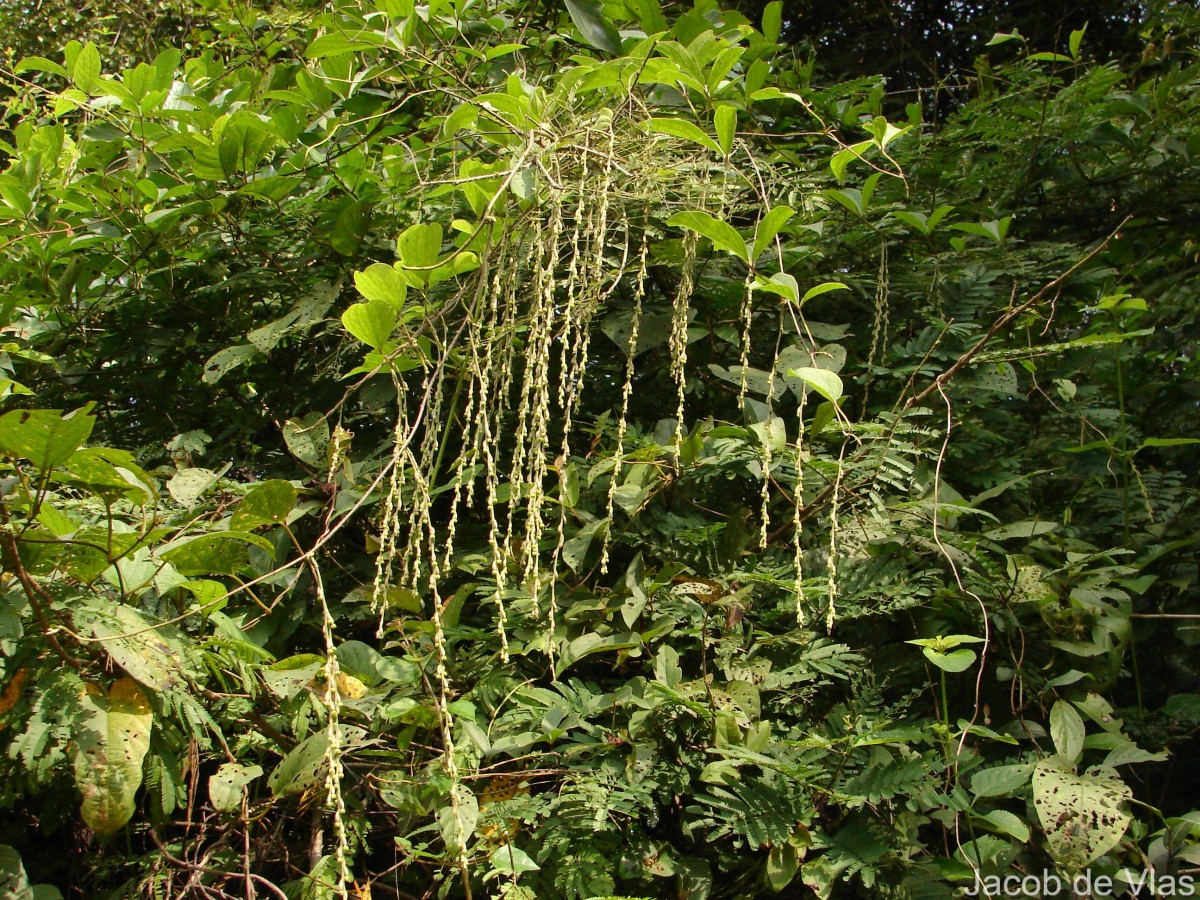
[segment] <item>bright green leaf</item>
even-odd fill
[[[715,112],[715,126],[720,150],[725,156],[729,155],[735,137],[737,122],[737,112],[732,106],[722,105]]]
[[[693,123],[683,119],[669,118],[650,118],[648,122],[648,128],[653,132],[687,140],[705,147],[720,155],[725,155],[716,141]]]
[[[440,255],[443,238],[443,231],[441,223],[418,223],[405,230],[397,240],[397,251],[403,266],[418,269],[427,268],[436,264]]]
[[[407,292],[408,284],[403,275],[392,266],[384,263],[375,263],[362,272],[356,272],[354,276],[355,285],[361,295],[368,301],[378,300],[387,303],[398,311],[403,307]],[[440,248],[440,235],[438,243]]]
[[[799,379],[833,404],[837,405],[844,392],[842,381],[838,375],[828,370],[809,367],[803,367],[789,370],[788,375]]]
[[[12,456],[27,459],[40,469],[47,470],[66,462],[89,437],[95,422],[95,417],[89,414],[92,404],[65,415],[56,410],[14,410],[0,417],[0,451]]]
[[[778,43],[782,28],[782,0],[772,0],[764,8],[762,16],[762,32],[767,41],[774,43]]]
[[[793,217],[794,211],[788,206],[776,206],[764,215],[758,224],[750,257],[751,261],[757,260],[760,255],[767,249],[783,227]]]
[[[850,290],[848,286],[840,282],[825,282],[814,287],[805,292],[800,301],[801,306],[809,300],[826,293],[839,290]]]
[[[362,342],[378,351],[389,339],[397,321],[397,311],[387,302],[380,300],[373,300],[366,303],[358,303],[347,309],[342,316],[342,323],[348,332]]]
[[[749,259],[746,243],[732,226],[706,212],[693,210],[677,213],[668,220],[667,225],[689,229],[710,240],[718,248],[724,250],[748,263]]]

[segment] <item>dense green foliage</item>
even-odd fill
[[[7,896],[565,897],[950,896],[984,876],[1038,871],[1180,878],[1200,867],[1197,426],[1200,92],[1194,12],[1166,4],[1109,14],[1098,59],[1086,31],[999,33],[942,104],[890,93],[887,79],[850,66],[830,29],[802,55],[804,17],[632,0],[564,3],[383,0],[316,11],[183,6],[108,54],[95,39],[42,49],[11,66],[0,194],[0,889]],[[919,76],[909,59],[889,75]]]

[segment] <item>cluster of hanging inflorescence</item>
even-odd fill
[[[609,488],[608,519],[620,480],[640,321],[648,290],[650,230],[674,210],[697,204],[708,188],[690,168],[675,182],[665,176],[664,158],[695,155],[661,136],[649,141],[639,122],[604,116],[587,123],[572,122],[568,137],[553,143],[540,136],[515,157],[538,177],[537,202],[508,200],[492,214],[497,223],[479,254],[480,268],[455,298],[462,313],[460,329],[431,342],[441,354],[427,363],[419,391],[395,375],[398,405],[390,471],[384,503],[374,596],[382,625],[389,590],[399,589],[437,597],[437,586],[452,562],[456,530],[467,508],[477,508],[484,517],[490,553],[491,603],[495,606],[502,659],[508,660],[510,603],[522,602],[553,636],[559,566],[570,522],[566,487],[575,419],[584,392],[595,322],[616,290],[633,297],[633,316]],[[672,308],[671,371],[677,386],[677,441],[682,432],[688,315],[696,261],[696,237],[690,233],[683,238],[684,257],[677,286],[663,302]],[[439,481],[453,487],[448,521],[435,527],[432,505]],[[602,567],[608,566],[608,529],[603,529]]]
[[[664,177],[665,140],[650,148],[640,124],[604,116],[583,127],[575,121],[562,142],[532,141],[517,158],[542,181],[538,203],[496,202],[516,174],[515,166],[483,217],[498,222],[479,254],[480,267],[454,299],[461,314],[457,328],[431,338],[419,389],[393,372],[398,401],[373,594],[382,629],[391,591],[400,590],[431,597],[435,670],[434,689],[447,777],[458,784],[440,584],[453,561],[456,530],[467,508],[483,508],[501,657],[508,661],[510,604],[518,601],[545,624],[547,652],[553,655],[557,581],[569,522],[567,488],[574,422],[585,387],[593,327],[611,294],[625,286],[635,302],[608,499],[608,521],[621,475],[640,319],[647,294],[651,222],[697,197],[696,171],[689,170],[675,183]],[[685,238],[680,284],[665,301],[672,309],[671,371],[677,383],[677,435],[682,433],[687,324],[696,257],[696,238]],[[466,835],[457,787],[449,794],[458,838],[446,840],[466,878]],[[439,485],[453,487],[447,524],[435,525],[433,506]],[[543,566],[542,547],[553,547],[548,567]],[[608,534],[605,528],[602,566],[608,563]],[[547,484],[557,475],[559,489]]]

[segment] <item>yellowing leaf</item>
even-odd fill
[[[143,760],[149,747],[153,716],[149,700],[136,682],[129,678],[123,678],[113,683],[106,697],[95,685],[88,685],[79,698],[82,715],[72,746],[72,753],[76,784],[82,795],[81,814],[87,825],[102,836],[112,835],[129,821],[135,810],[135,795],[141,784]]]
[[[361,680],[354,676],[343,672],[339,672],[336,677],[336,685],[338,693],[341,697],[353,700],[362,698],[366,692],[366,686]]]
[[[1069,873],[1080,871],[1119,843],[1132,819],[1123,807],[1133,795],[1114,769],[1101,766],[1091,768],[1083,775],[1076,775],[1069,760],[1057,755],[1041,760],[1034,769],[1033,790],[1035,807],[1046,834],[1048,848],[1053,859]]]

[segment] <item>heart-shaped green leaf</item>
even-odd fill
[[[367,303],[354,304],[342,314],[342,323],[349,333],[372,348],[378,350],[388,341],[397,321],[397,312],[390,304],[381,300],[372,300]]]
[[[355,284],[360,293],[368,301],[376,300],[385,302],[397,310],[403,307],[408,286],[406,278],[392,266],[382,263],[376,263],[361,272],[354,273]]]

